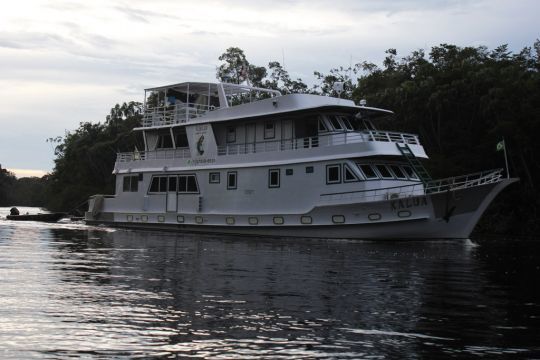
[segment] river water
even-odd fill
[[[375,242],[243,237],[118,230],[67,222],[55,224],[10,221],[3,219],[9,209],[0,207],[0,358],[39,358],[64,359],[76,357],[95,358],[184,358],[188,357],[273,359],[282,358],[427,359],[446,358],[540,358],[540,242],[531,240],[481,239],[462,241]]]

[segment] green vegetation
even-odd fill
[[[534,138],[540,133],[540,40],[531,47],[514,54],[504,45],[492,50],[482,47],[461,47],[445,44],[432,48],[428,55],[421,49],[399,59],[395,49],[388,49],[382,67],[367,62],[331,69],[328,73],[314,72],[317,84],[309,88],[301,79],[293,80],[279,62],[270,62],[267,67],[250,64],[242,50],[234,47],[228,49],[219,58],[221,62],[216,75],[219,80],[240,83],[247,80],[255,86],[277,89],[285,93],[314,93],[332,96],[338,96],[333,89],[334,82],[342,82],[345,88],[340,97],[359,101],[364,98],[369,106],[392,109],[397,115],[393,124],[381,124],[381,128],[418,133],[432,160],[425,165],[435,177],[445,177],[505,166],[502,154],[496,152],[496,145],[503,137],[507,143],[511,176],[521,177],[521,182],[504,191],[490,208],[478,229],[483,232],[514,234],[535,234],[539,232],[540,191],[538,187],[540,176],[540,161],[534,155],[539,153],[540,142]],[[56,158],[53,172],[41,180],[46,186],[37,193],[43,194],[46,206],[52,210],[68,210],[83,202],[89,195],[97,193],[114,193],[114,176],[111,172],[117,151],[132,151],[136,145],[141,149],[131,130],[141,123],[141,103],[131,103],[115,106],[103,124],[81,123],[78,129],[61,138],[48,139],[56,144]],[[16,179],[3,169],[0,173],[0,205],[5,202]],[[44,201],[39,197],[26,196],[31,201]]]

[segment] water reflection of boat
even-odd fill
[[[8,215],[5,217],[9,220],[22,221],[29,221],[52,222],[56,222],[66,216],[66,213],[39,213],[37,214],[12,215]]]
[[[394,115],[391,111],[356,104],[349,100],[305,94],[282,95],[278,91],[231,84],[183,83],[146,90],[142,127],[135,129],[143,137],[145,150],[118,154],[114,170],[116,177],[116,195],[95,195],[89,201],[89,209],[85,217],[88,224],[106,224],[125,227],[153,228],[186,231],[281,236],[376,239],[431,238],[467,238],[487,207],[498,193],[515,180],[504,178],[500,169],[438,180],[433,180],[420,161],[428,157],[417,135],[378,129],[384,119]]]

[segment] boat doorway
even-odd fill
[[[166,211],[169,212],[177,212],[178,204],[178,188],[177,179],[179,179],[175,176],[169,176],[168,179],[168,184],[166,196]]]

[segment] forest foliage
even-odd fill
[[[381,66],[367,62],[331,69],[326,73],[314,71],[315,85],[309,86],[301,79],[293,79],[278,61],[270,62],[267,67],[251,64],[242,49],[233,46],[220,55],[216,76],[218,80],[239,83],[248,81],[251,85],[279,90],[283,93],[309,93],[353,99],[357,104],[363,98],[369,105],[393,110],[396,114],[393,124],[381,124],[385,130],[396,130],[418,134],[431,159],[425,164],[435,178],[464,174],[488,169],[504,167],[503,155],[495,151],[497,143],[504,138],[507,145],[511,176],[521,178],[520,182],[504,191],[490,208],[478,229],[487,232],[515,234],[530,234],[539,232],[540,190],[540,160],[538,156],[540,143],[535,137],[540,134],[540,40],[533,45],[513,54],[505,44],[492,50],[485,47],[460,47],[446,43],[434,47],[427,53],[420,49],[400,58],[395,49],[387,50]],[[56,145],[55,169],[43,179],[44,205],[53,210],[68,210],[82,202],[93,193],[114,193],[114,176],[112,172],[117,151],[133,151],[139,145],[131,130],[140,125],[142,105],[136,101],[115,106],[103,123],[81,123],[79,128],[51,141]],[[5,184],[0,182],[0,205],[5,199]],[[343,82],[343,92],[339,94],[333,89],[336,82]],[[14,182],[5,174],[0,172],[0,181]]]

